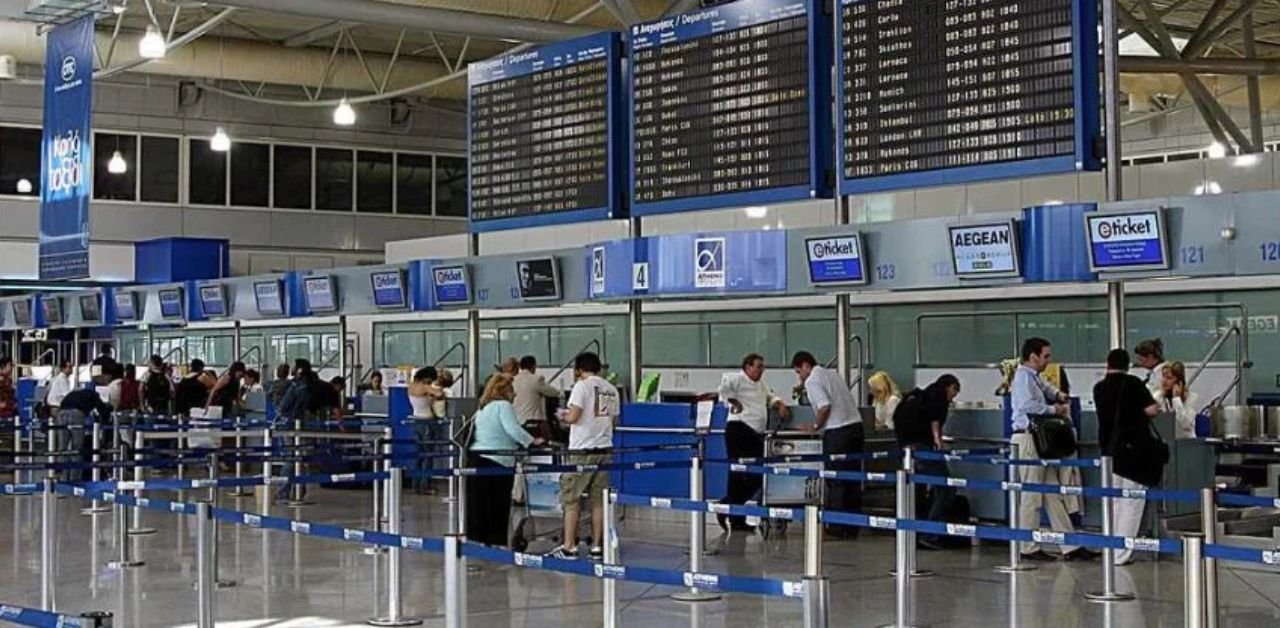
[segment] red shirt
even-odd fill
[[[17,416],[17,411],[16,394],[13,381],[11,375],[0,374],[0,418],[12,418]]]

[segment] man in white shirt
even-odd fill
[[[1015,372],[1010,389],[1012,443],[1018,447],[1018,458],[1032,459],[1040,457],[1030,430],[1032,417],[1053,415],[1068,416],[1068,397],[1039,376],[1052,360],[1052,346],[1044,338],[1029,338],[1024,342],[1021,352],[1022,363]],[[1019,498],[1019,527],[1025,529],[1039,529],[1041,505],[1046,510],[1053,530],[1059,532],[1074,532],[1061,495],[1023,491]],[[1041,484],[1061,484],[1060,467],[1051,467],[1023,465],[1018,467],[1019,482]],[[1022,542],[1019,547],[1022,557],[1032,560],[1054,560],[1035,542]],[[1090,559],[1098,554],[1085,548],[1064,545],[1060,547],[1065,560]]]
[[[823,448],[826,469],[836,471],[861,471],[861,460],[833,461],[828,457],[839,454],[857,454],[863,452],[865,441],[863,424],[856,401],[843,377],[837,372],[818,365],[814,356],[806,351],[799,351],[792,358],[792,366],[804,388],[816,418],[815,424],[803,428],[809,431],[822,432]],[[861,483],[851,481],[827,480],[824,507],[837,511],[859,513],[862,507]],[[834,538],[857,538],[859,529],[850,527],[828,527],[827,536]]]
[[[60,406],[63,398],[72,391],[72,387],[71,376],[73,372],[73,367],[71,361],[61,361],[59,371],[51,378],[47,395],[46,400],[47,405],[54,407]]]
[[[569,464],[605,464],[611,459],[608,451],[612,446],[614,424],[620,413],[620,395],[614,386],[600,376],[602,365],[599,355],[586,351],[575,358],[574,374],[577,380],[571,392],[568,409],[562,420],[570,426],[569,451],[586,453],[569,457]],[[560,496],[564,514],[563,544],[552,553],[554,557],[572,559],[578,558],[578,543],[577,528],[580,511],[580,497],[586,492],[591,509],[593,545],[590,549],[591,558],[602,557],[604,492],[609,488],[609,473],[605,471],[562,474]]]
[[[763,356],[752,352],[743,358],[741,372],[725,374],[718,390],[719,397],[730,409],[725,431],[726,454],[732,459],[764,457],[764,434],[767,430],[769,408],[774,408],[783,419],[790,415],[786,402],[777,397],[762,379],[765,368]],[[753,473],[730,472],[726,494],[721,503],[741,506],[754,496],[762,487],[762,475]],[[743,517],[727,517],[718,514],[717,518],[722,528],[729,527],[733,530],[750,531]]]

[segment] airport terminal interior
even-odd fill
[[[0,625],[164,628],[441,627],[746,627],[1001,626],[1249,628],[1280,623],[1280,4],[1254,0],[0,0]]]

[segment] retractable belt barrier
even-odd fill
[[[446,469],[405,470],[404,475],[408,478],[418,478],[531,475],[555,473],[588,473],[614,471],[637,471],[661,469],[686,469],[691,467],[691,461],[649,461],[622,463],[572,464],[561,465],[547,464],[522,464],[515,467],[471,467]]]
[[[9,604],[0,603],[0,622],[6,622],[24,626],[40,628],[92,628],[110,625],[111,614],[96,612],[76,616],[30,608]]]
[[[1096,468],[1101,466],[1101,458],[1029,459],[1011,459],[997,456],[964,454],[957,452],[917,451],[912,453],[917,459],[924,460],[1000,465],[1058,467]]]
[[[1106,488],[1056,484],[1028,483],[911,474],[911,481],[918,484],[980,490],[1003,491],[1015,490],[1034,493],[1101,498],[1116,498],[1139,499],[1150,501],[1172,501],[1197,503],[1201,500],[1198,492],[1189,490],[1135,489]]]
[[[833,480],[876,483],[891,483],[895,481],[893,473],[866,472],[852,471],[839,471],[756,465],[730,464],[730,471],[760,474],[814,478]]]
[[[238,478],[167,479],[136,481],[111,481],[83,483],[74,485],[90,491],[176,490],[237,487],[267,486],[353,482],[381,481],[389,478],[389,472],[358,472],[335,474],[310,474],[299,476],[251,476]]]
[[[754,457],[711,459],[706,460],[704,464],[738,464],[751,465],[785,463],[830,461],[837,462],[846,461],[900,459],[903,453],[901,449],[844,454],[800,454],[764,457]],[[948,455],[963,456],[989,456],[1003,453],[1006,450],[999,448],[952,450]],[[918,459],[923,457],[917,453]]]

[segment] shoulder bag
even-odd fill
[[[1028,431],[1031,435],[1039,457],[1043,459],[1060,459],[1074,456],[1078,450],[1074,427],[1070,419],[1055,415],[1034,415],[1029,417],[1030,423]]]
[[[1115,473],[1148,487],[1159,485],[1162,480],[1164,467],[1170,459],[1170,451],[1167,444],[1155,428],[1153,422],[1144,416],[1141,427],[1127,428],[1120,423],[1121,402],[1123,393],[1123,386],[1117,404],[1111,451],[1113,456]]]

